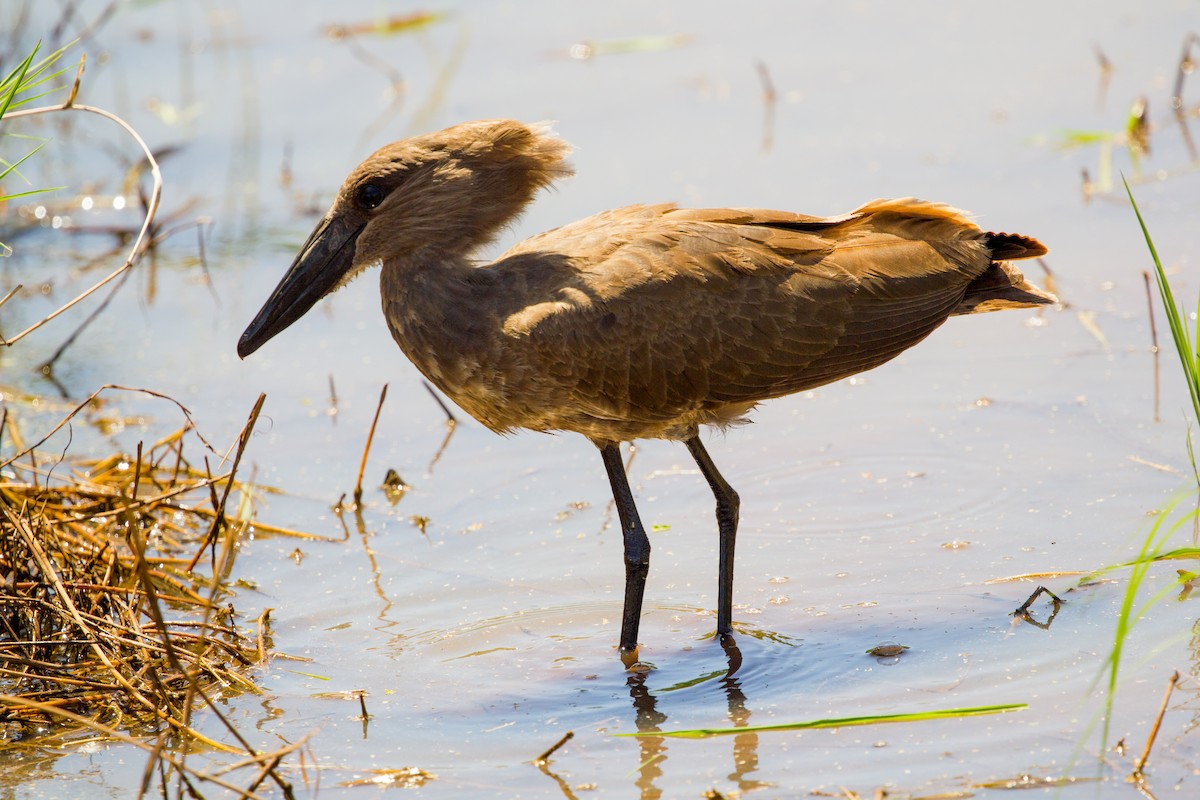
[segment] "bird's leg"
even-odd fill
[[[610,482],[622,529],[626,575],[625,597],[620,638],[620,648],[623,654],[635,654],[637,647],[637,638],[644,593],[648,572],[651,547],[638,513],[625,471],[618,444],[610,442],[600,446],[601,454]]]
[[[710,486],[716,500],[716,514],[719,532],[719,574],[717,624],[717,633],[723,637],[732,634],[732,594],[734,574],[734,550],[739,516],[740,500],[738,494],[725,480],[719,472],[697,436],[693,436],[685,442],[693,457]]]

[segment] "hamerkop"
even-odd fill
[[[579,432],[599,448],[621,520],[626,578],[620,645],[625,655],[634,654],[651,549],[623,467],[618,443],[641,438],[683,440],[715,496],[719,535],[718,634],[731,635],[735,537],[739,515],[739,496],[718,471],[698,436],[699,427],[738,424],[758,402],[816,387],[878,366],[918,343],[951,316],[1055,303],[1055,297],[1031,285],[1008,260],[1041,256],[1047,249],[1033,237],[984,231],[956,208],[912,199],[875,200],[839,217],[816,217],[762,209],[681,209],[672,204],[638,205],[607,211],[520,242],[491,263],[478,264],[470,257],[516,217],[540,189],[570,174],[569,146],[543,127],[504,119],[467,123],[384,146],[353,170],[290,268],[238,342],[238,354],[245,358],[367,267],[380,263],[383,310],[395,342],[430,381],[476,419],[497,433],[521,429]]]

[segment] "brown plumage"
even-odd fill
[[[577,431],[600,447],[622,520],[628,576],[621,648],[633,652],[650,549],[621,466],[617,443],[639,437],[685,440],[717,498],[722,551],[717,631],[731,633],[732,561],[738,498],[714,467],[697,436],[699,426],[735,424],[759,401],[816,387],[880,365],[922,340],[950,316],[1054,303],[1055,297],[1029,284],[1007,260],[1040,256],[1047,249],[1029,236],[985,232],[953,207],[910,199],[873,201],[847,214],[829,219],[761,209],[680,209],[670,204],[640,205],[608,211],[525,240],[489,264],[475,264],[469,257],[517,215],[539,189],[572,172],[565,160],[570,148],[543,128],[510,121],[481,121],[387,145],[355,169],[279,286],[238,342],[239,355],[247,356],[364,268],[382,262],[383,309],[395,341],[426,377],[475,418],[497,432],[519,429]]]

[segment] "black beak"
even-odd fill
[[[355,226],[327,215],[312,233],[284,277],[239,339],[237,350],[241,358],[247,357],[299,319],[322,297],[334,288],[352,267],[355,250],[355,242],[362,229],[363,225]]]

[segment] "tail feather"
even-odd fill
[[[992,256],[993,260],[999,261],[1014,260],[1044,256],[1049,251],[1041,242],[1031,237],[1015,234],[988,232],[984,234],[984,241]]]
[[[956,315],[987,312],[1007,309],[1032,307],[1059,303],[1056,296],[1029,283],[1019,269],[1005,262],[994,262],[985,273],[970,283],[962,300],[951,314]]]

